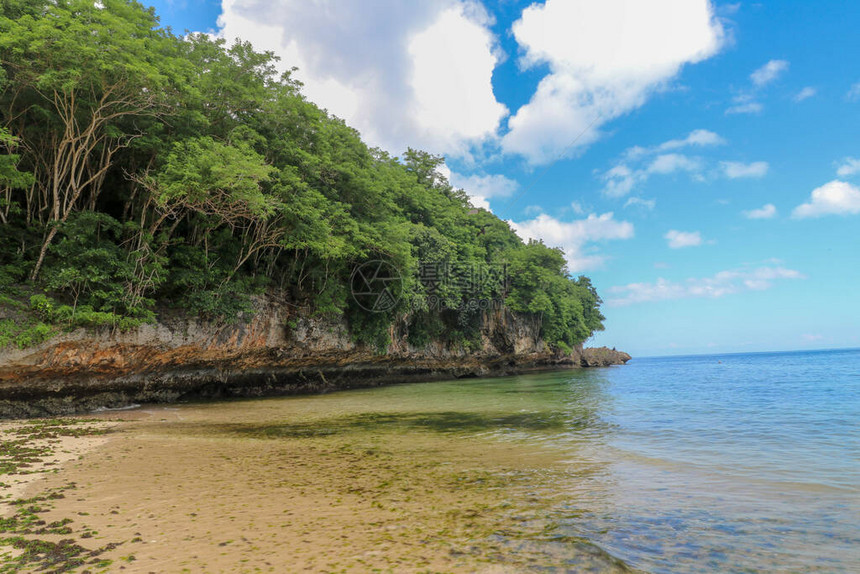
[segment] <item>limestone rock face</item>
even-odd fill
[[[405,324],[392,326],[390,347],[382,354],[352,342],[345,318],[322,319],[273,295],[255,299],[255,313],[231,323],[205,321],[190,317],[164,315],[158,322],[124,333],[107,330],[95,332],[82,329],[53,338],[39,346],[27,350],[7,349],[0,351],[0,417],[35,416],[84,412],[99,407],[118,407],[141,402],[167,402],[187,397],[217,397],[301,393],[370,386],[403,381],[498,375],[552,367],[604,366],[626,362],[630,355],[604,349],[577,349],[568,355],[552,354],[540,338],[539,325],[534,319],[501,309],[487,311],[482,318],[481,348],[471,351],[433,341],[421,349],[408,344]]]

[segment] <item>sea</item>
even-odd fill
[[[553,500],[554,531],[559,541],[585,539],[636,569],[657,573],[704,572],[860,572],[860,349],[645,358],[635,358],[624,366],[393,387],[364,391],[373,401],[383,397],[398,404],[398,410],[461,414],[442,430],[540,449],[565,470],[534,491]]]
[[[571,422],[584,421],[545,439],[570,450],[572,465],[579,456],[605,468],[580,491],[576,504],[591,505],[590,519],[569,524],[573,529],[631,565],[652,572],[860,572],[860,350],[841,350],[636,359],[623,367],[549,376],[542,380],[543,391],[556,396],[572,415]]]

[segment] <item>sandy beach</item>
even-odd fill
[[[57,543],[67,539],[86,549],[67,558],[86,562],[73,570],[141,572],[299,572],[379,571],[404,572],[513,572],[560,559],[605,572],[621,568],[595,547],[573,540],[560,541],[556,557],[532,543],[552,536],[551,496],[543,492],[524,492],[535,487],[534,468],[549,469],[553,464],[536,449],[451,434],[427,427],[449,424],[445,419],[411,421],[412,431],[369,416],[313,420],[316,415],[301,412],[301,400],[286,421],[279,401],[244,401],[194,406],[158,407],[97,415],[104,423],[85,423],[109,434],[62,438],[45,464],[62,470],[39,474],[37,479],[14,478],[5,498],[56,496],[40,503],[38,517],[48,525],[66,522],[67,533],[30,534],[25,537]],[[21,547],[5,554],[4,561],[22,560]],[[7,517],[24,506],[7,504]],[[16,572],[48,563],[35,560]],[[4,430],[15,428],[25,423],[5,423]]]

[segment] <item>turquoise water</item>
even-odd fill
[[[577,504],[592,505],[593,515],[586,525],[570,525],[628,563],[653,572],[749,571],[834,572],[860,572],[860,351],[848,351],[754,354],[647,359],[636,360],[622,368],[585,372],[558,384],[594,407],[591,425],[552,437],[561,445],[575,437],[591,436],[586,456],[606,464],[602,478],[583,488]]]
[[[428,432],[506,442],[543,453],[548,467],[534,469],[530,493],[550,500],[555,532],[543,541],[549,545],[585,538],[634,567],[653,572],[860,572],[860,350],[635,359],[623,367],[554,372],[503,378],[408,385],[291,400],[294,406],[354,419],[357,413],[373,413],[381,433],[386,425],[400,432]]]

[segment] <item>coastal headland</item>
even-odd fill
[[[580,345],[568,353],[552,352],[540,337],[540,324],[533,318],[502,309],[485,312],[481,324],[481,348],[474,350],[431,343],[419,349],[408,344],[406,326],[393,325],[389,334],[391,342],[384,352],[353,342],[345,321],[315,318],[272,296],[254,299],[255,310],[233,322],[210,322],[177,315],[161,317],[157,323],[143,325],[130,331],[80,329],[56,337],[36,347],[23,350],[8,348],[0,351],[0,417],[52,416],[88,412],[101,407],[117,408],[136,403],[167,403],[190,398],[223,398],[315,393],[404,382],[504,375],[551,368],[606,366],[625,363],[631,356],[612,349],[584,349]]]

